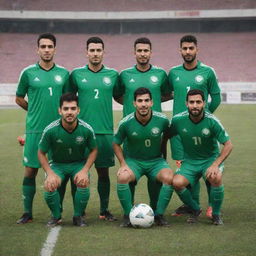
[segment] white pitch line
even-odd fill
[[[54,250],[55,245],[57,241],[58,236],[61,229],[61,226],[57,226],[52,228],[51,229],[43,246],[41,250],[40,256],[51,256]]]

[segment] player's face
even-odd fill
[[[135,101],[134,100],[134,105],[136,109],[136,111],[139,115],[143,117],[148,115],[150,113],[153,102],[150,98],[149,94],[145,94],[141,95],[138,95]]]
[[[74,123],[76,120],[80,110],[78,106],[77,105],[76,101],[69,102],[65,101],[64,101],[62,106],[59,109],[59,113],[62,117],[62,119],[65,123],[70,125]]]
[[[183,58],[186,63],[191,63],[195,60],[197,56],[198,50],[197,46],[192,42],[193,43],[189,42],[183,42],[180,49],[181,54]]]
[[[189,112],[191,116],[196,117],[200,116],[203,111],[205,106],[205,102],[202,99],[201,95],[197,94],[199,95],[192,95],[188,97],[187,105],[188,109]]]
[[[42,38],[41,40],[40,38],[38,49],[38,54],[42,61],[46,62],[50,62],[52,61],[54,56],[56,52],[56,47],[54,47],[54,43],[50,39],[46,39]]]
[[[90,43],[88,46],[87,52],[87,56],[90,64],[97,66],[101,64],[103,60],[104,51],[103,46],[101,43]]]
[[[135,55],[137,63],[141,65],[145,65],[149,63],[151,56],[152,52],[149,44],[147,44],[137,43],[135,49]]]

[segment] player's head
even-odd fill
[[[186,104],[190,115],[194,117],[197,117],[201,115],[204,110],[205,104],[205,99],[203,91],[197,89],[193,89],[189,91],[188,92],[186,98]]]
[[[184,35],[180,40],[180,51],[183,58],[186,63],[191,63],[196,60],[197,54],[198,53],[197,40],[195,36],[191,35]]]
[[[134,43],[134,52],[136,59],[137,63],[141,65],[147,65],[149,62],[151,57],[152,51],[152,46],[151,42],[148,38],[144,37],[142,37],[137,39],[136,39]]]
[[[94,66],[102,65],[101,64],[103,60],[104,50],[104,43],[102,39],[98,37],[90,37],[87,41],[86,46],[87,44],[87,56],[90,64]]]
[[[135,109],[136,107],[136,112],[138,115],[143,117],[149,115],[147,114],[151,113],[151,108],[153,105],[152,95],[149,89],[147,88],[141,87],[134,91],[134,102],[133,102]]]
[[[76,94],[72,93],[66,93],[61,96],[60,101],[59,113],[62,117],[63,122],[70,125],[71,124],[73,124],[77,119],[77,115],[79,114],[80,110],[78,104],[78,97]]]
[[[37,40],[38,50],[38,54],[42,61],[47,62],[51,62],[56,52],[56,38],[53,34],[49,33],[40,34]]]

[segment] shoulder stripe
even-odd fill
[[[168,119],[166,115],[163,113],[155,111],[153,111],[152,114],[154,116],[160,117],[161,118]]]
[[[43,133],[47,132],[48,130],[59,125],[60,123],[60,119],[58,119],[52,122],[47,126],[45,128],[43,131]]]
[[[94,131],[92,127],[87,123],[84,121],[80,119],[78,119],[80,125],[81,125],[88,129],[92,132],[94,133]]]
[[[188,116],[189,115],[188,111],[184,111],[182,112],[181,112],[173,116],[174,117]]]
[[[212,114],[208,112],[205,112],[205,117],[213,120],[217,122],[222,128],[223,130],[224,128],[220,121],[217,117]]]

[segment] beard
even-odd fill
[[[185,62],[190,64],[191,63],[196,59],[196,53],[193,57],[193,55],[182,55],[183,58]]]
[[[189,114],[194,117],[197,117],[201,115],[204,109],[203,108],[201,109],[189,109]]]

